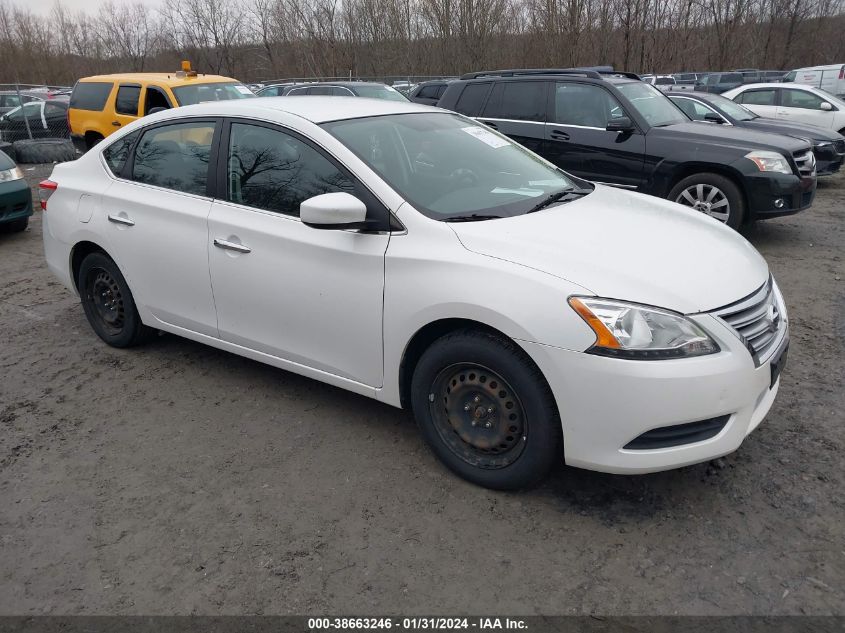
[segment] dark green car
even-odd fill
[[[29,219],[33,212],[32,203],[32,195],[28,184],[24,178],[23,174],[12,159],[7,156],[4,152],[0,151],[0,231],[18,232],[26,229]]]

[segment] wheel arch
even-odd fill
[[[499,329],[477,320],[469,318],[457,317],[451,317],[434,320],[419,328],[407,342],[400,361],[398,378],[399,386],[400,406],[404,409],[410,409],[410,394],[412,377],[417,364],[425,351],[436,340],[450,333],[461,330],[483,331],[508,341],[522,351],[529,360],[536,365],[535,361],[519,342]]]
[[[114,259],[103,247],[96,243],[88,240],[83,240],[75,244],[71,250],[69,265],[73,284],[78,294],[79,291],[78,282],[78,276],[82,261],[91,253],[100,252],[113,261]]]

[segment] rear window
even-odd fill
[[[125,136],[114,142],[103,150],[103,156],[111,172],[116,176],[121,176],[131,148],[141,132],[136,131]]]
[[[481,83],[472,83],[467,85],[460,96],[454,109],[458,112],[470,116],[478,116],[480,113],[492,85],[491,81]]]
[[[741,83],[743,80],[743,75],[739,73],[729,73],[727,74],[723,74],[720,79],[719,83]]]
[[[99,111],[103,110],[112,88],[113,84],[108,82],[78,82],[73,89],[70,101],[70,108],[84,110]]]

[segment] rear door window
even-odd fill
[[[492,82],[483,82],[481,83],[471,83],[466,86],[460,96],[455,106],[455,110],[460,113],[469,116],[479,116],[492,86]]]
[[[484,110],[484,117],[542,122],[546,119],[547,88],[548,82],[542,81],[504,81],[496,84],[492,94]]]
[[[115,101],[115,111],[119,114],[133,116],[137,116],[141,91],[141,87],[137,85],[121,85],[118,89]]]
[[[436,84],[432,85],[423,86],[419,92],[417,96],[421,98],[429,98],[433,99],[438,97],[438,92],[441,86]]]
[[[758,105],[776,105],[776,89],[764,89],[762,90],[749,90],[741,93],[739,102],[743,104]]]
[[[108,82],[78,82],[73,89],[70,100],[70,108],[83,110],[98,111],[102,111],[111,92],[113,84]]]
[[[141,183],[153,185],[195,195],[206,195],[210,152],[215,126],[213,122],[198,121],[163,126],[150,129],[144,132],[135,150],[134,161],[132,168],[132,180]]]

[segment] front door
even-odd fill
[[[225,152],[225,191],[219,191],[210,215],[208,254],[221,338],[232,343],[372,387],[382,386],[382,323],[385,253],[390,235],[343,230],[325,230],[308,227],[299,220],[299,203],[317,194],[344,191],[364,198],[354,178],[316,147],[289,130],[264,124],[233,121],[223,139],[221,152]]]
[[[778,114],[779,118],[811,124],[828,129],[832,129],[835,116],[835,110],[822,110],[822,103],[832,103],[811,92],[794,88],[782,88],[781,93],[781,99]]]
[[[588,180],[632,188],[642,185],[645,153],[645,136],[639,131],[628,132],[606,131],[607,124],[615,118],[628,116],[616,98],[601,86],[573,81],[555,82],[554,92],[550,99],[550,121],[545,124],[545,143],[542,155],[566,171]]]
[[[118,170],[118,177],[104,193],[103,201],[110,252],[127,280],[136,300],[162,322],[211,336],[217,336],[216,316],[208,270],[208,234],[207,219],[212,203],[207,191],[209,160],[216,125],[214,121],[193,121],[184,123],[168,124],[146,129],[125,166],[114,168],[107,156],[110,167]]]

